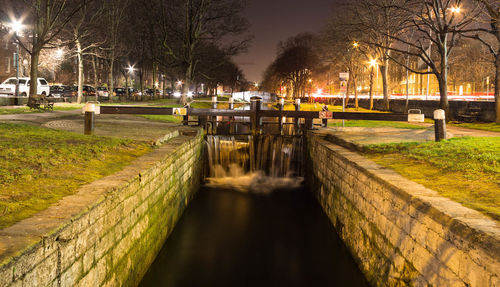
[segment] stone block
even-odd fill
[[[79,260],[73,262],[73,264],[63,271],[60,277],[60,285],[62,287],[70,287],[75,286],[78,281],[83,274],[82,259],[81,261],[81,257]]]
[[[25,274],[23,278],[22,277],[23,286],[40,286],[47,285],[55,279],[57,275],[57,265],[58,255],[56,251],[52,253],[47,255],[44,260],[35,266],[32,270]]]

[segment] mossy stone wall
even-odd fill
[[[477,212],[441,196],[435,192],[402,177],[391,170],[380,166],[362,156],[327,141],[319,133],[309,132],[308,137],[308,183],[339,234],[352,253],[360,268],[373,286],[500,286],[500,227],[497,221],[492,220]]]
[[[201,159],[203,136],[198,130],[196,135],[180,135],[139,159],[122,171],[81,188],[77,194],[66,197],[57,204],[42,212],[13,226],[0,231],[0,286],[136,286],[154,259],[198,188],[201,178]]]

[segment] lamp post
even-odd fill
[[[14,59],[16,68],[16,77],[15,96],[15,105],[19,104],[18,103],[19,89],[19,50],[20,50],[18,38],[18,34],[22,29],[23,23],[19,20],[13,20],[11,24],[10,23],[10,27],[14,33],[14,37],[16,42],[16,51],[14,55]]]
[[[126,85],[127,99],[130,99],[130,90],[128,86],[128,74],[134,75],[133,74],[135,70],[134,66],[128,65],[127,70],[127,76],[125,77]]]

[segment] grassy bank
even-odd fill
[[[47,129],[28,125],[12,124],[0,124],[0,228],[5,228],[46,208],[65,196],[75,193],[80,186],[91,182],[120,170],[140,155],[147,153],[151,149],[146,144],[112,138],[89,136]]]
[[[494,123],[462,123],[460,124],[450,124],[453,126],[467,128],[472,129],[483,130],[487,131],[498,132],[500,133],[500,124]]]
[[[465,137],[439,142],[388,144],[366,146],[364,154],[381,165],[393,169],[403,176],[438,192],[442,195],[469,207],[477,210],[495,219],[500,221],[500,137],[480,138]]]
[[[19,106],[21,107],[11,108],[0,108],[0,115],[17,114],[42,113],[46,111],[35,109],[30,109],[29,107],[25,106]],[[80,109],[84,106],[83,105],[73,104],[65,104],[61,105],[55,105],[54,107],[54,111],[63,111]]]

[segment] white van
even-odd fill
[[[16,88],[17,81],[15,77],[11,77],[4,81],[0,86],[0,96],[14,96]],[[26,98],[29,94],[30,82],[30,78],[26,77],[19,77],[19,95]],[[37,94],[50,95],[50,88],[47,81],[43,78],[38,78]]]

